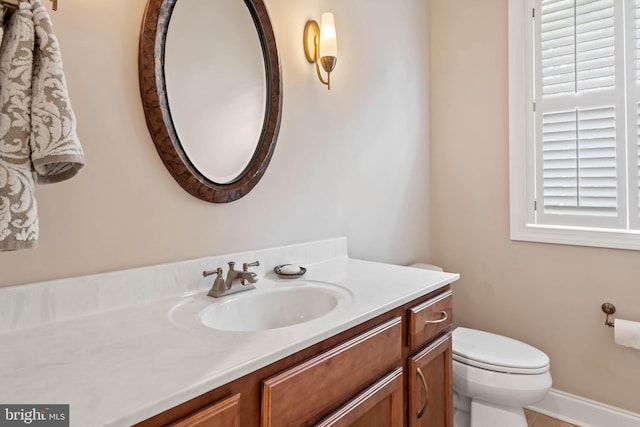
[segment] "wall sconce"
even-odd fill
[[[321,82],[330,88],[330,74],[334,69],[337,62],[337,41],[335,25],[333,13],[322,13],[321,26],[319,27],[317,21],[313,20],[308,21],[304,30],[304,48],[307,59],[311,63],[315,63],[317,74]],[[322,76],[319,63],[327,74],[326,81]]]

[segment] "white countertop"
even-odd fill
[[[164,297],[160,299],[0,333],[0,404],[70,404],[71,426],[126,426],[139,422],[276,361],[457,280],[460,275],[356,260],[343,256],[310,265],[304,279],[328,282],[346,288],[352,297],[351,302],[320,318],[290,327],[256,332],[231,332],[211,329],[196,323],[188,325],[173,321],[169,314],[172,308],[195,294]],[[285,281],[264,269],[256,287],[265,286],[273,282]],[[207,293],[208,285],[194,293]],[[0,292],[0,308],[3,302]]]

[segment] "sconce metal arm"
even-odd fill
[[[320,52],[319,45],[319,34],[314,35],[315,57],[315,61],[314,59],[317,74],[321,82],[325,85],[327,85],[330,91],[330,71],[327,72],[327,79],[325,80],[321,74],[319,62],[320,62],[319,53]],[[323,66],[324,69],[324,63]]]

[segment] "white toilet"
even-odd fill
[[[459,327],[453,331],[453,377],[454,399],[454,427],[527,427],[523,408],[543,399],[551,387],[552,381],[549,369],[549,358],[545,353],[525,343],[506,337],[482,331]]]

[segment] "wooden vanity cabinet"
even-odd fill
[[[137,424],[137,427],[174,426],[239,426],[243,427],[328,426],[385,426],[422,425],[432,427],[452,427],[451,336],[451,291],[448,285],[442,288],[372,319],[193,399]],[[426,398],[425,389],[418,375],[418,368],[425,379],[429,395],[427,407],[420,419],[416,416]]]

